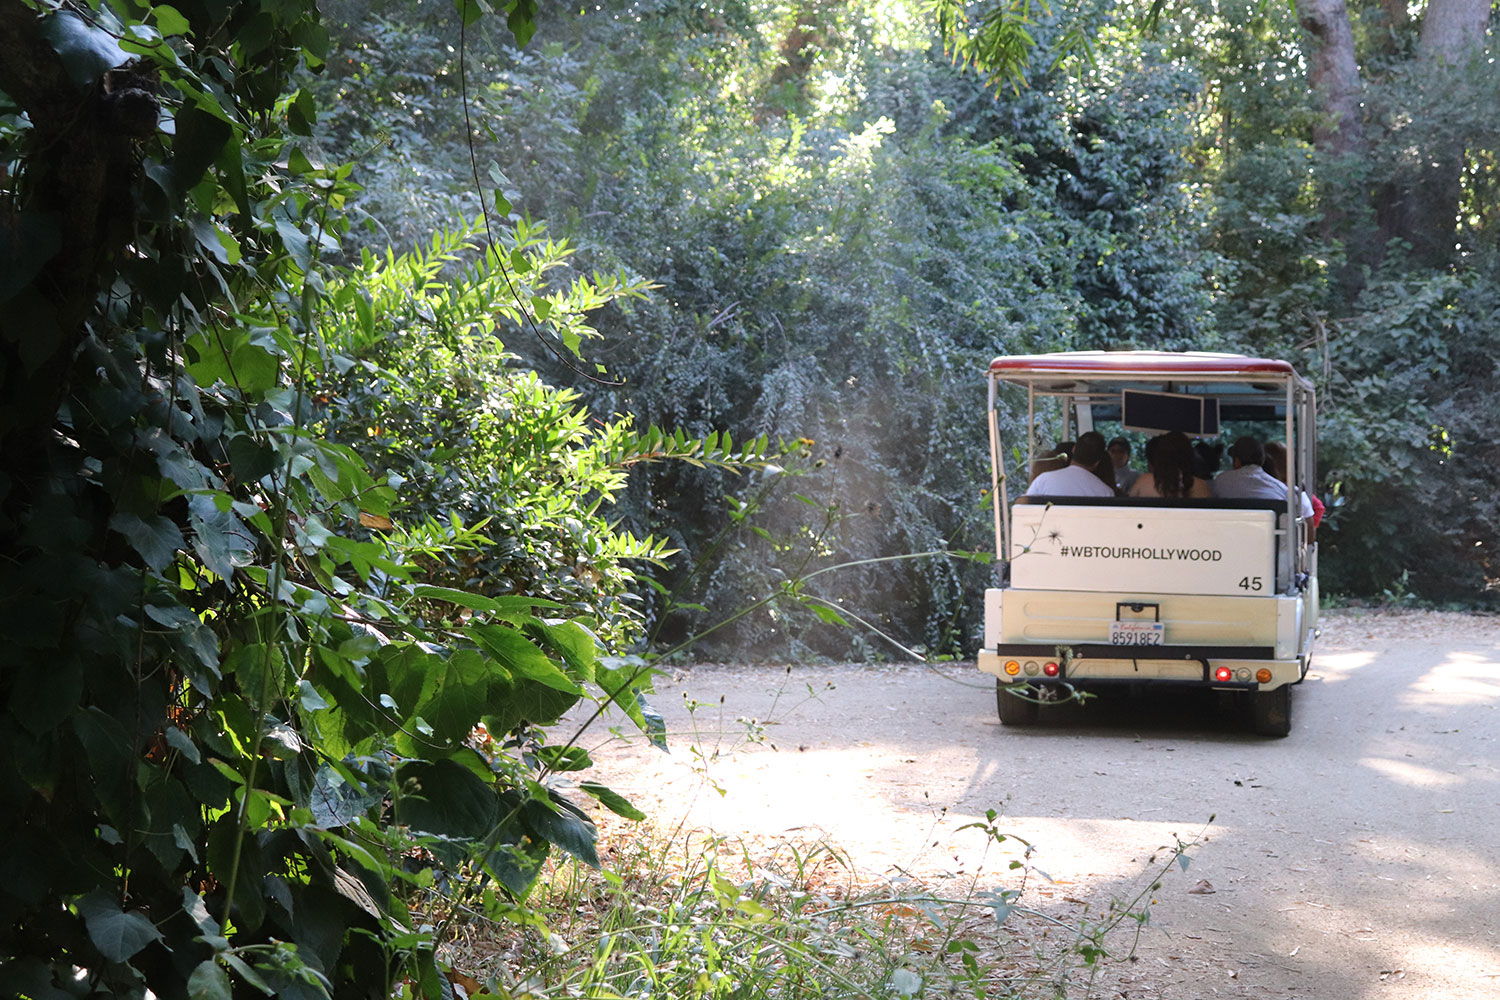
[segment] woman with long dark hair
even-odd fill
[[[1181,432],[1169,432],[1150,440],[1147,447],[1148,471],[1139,477],[1129,492],[1131,497],[1190,498],[1211,498],[1213,494],[1207,482],[1193,475],[1194,452],[1190,440]]]

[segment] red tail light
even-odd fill
[[[1216,681],[1221,682],[1230,682],[1233,678],[1233,671],[1230,667],[1221,666],[1215,670],[1214,676]]]
[[[1043,666],[1043,671],[1046,676],[1051,677],[1059,676],[1060,670],[1058,663],[1048,661]]]

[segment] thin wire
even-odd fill
[[[525,322],[541,345],[574,374],[603,386],[620,387],[626,384],[624,379],[603,378],[578,368],[543,336],[529,309],[524,306],[494,239],[489,210],[479,175],[467,94],[466,49],[466,31],[468,20],[465,10],[460,6],[460,74],[461,94],[466,132],[466,141],[471,163],[471,172],[485,225],[487,254],[493,250],[496,264],[511,296],[522,307],[519,311]]]

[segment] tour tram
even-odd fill
[[[1223,354],[1137,351],[1064,353],[997,357],[989,366],[988,421],[1000,586],[987,590],[979,669],[996,677],[998,714],[1003,725],[1033,724],[1044,704],[1076,691],[1138,684],[1147,692],[1167,686],[1213,688],[1248,703],[1255,732],[1282,737],[1290,730],[1290,689],[1306,677],[1318,618],[1317,558],[1312,519],[1304,515],[1317,468],[1314,387],[1284,361]],[[1090,429],[1144,439],[1173,430],[1198,440],[1231,442],[1243,434],[1286,444],[1285,499],[1177,499],[1025,495],[1026,476],[1039,445],[1071,439]],[[1018,415],[1024,404],[1026,446],[1008,453],[1013,464],[1024,455],[1026,466],[1008,468],[1000,407]]]

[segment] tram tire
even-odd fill
[[[1039,706],[1035,699],[1037,695],[1034,688],[1028,691],[1022,696],[1011,693],[1011,688],[1022,688],[1026,685],[1010,685],[996,680],[996,696],[998,717],[1003,726],[1021,726],[1032,725],[1038,720]]]
[[[1262,736],[1278,738],[1288,736],[1291,726],[1291,685],[1285,684],[1280,687],[1267,691],[1256,691],[1250,694],[1251,704],[1252,726],[1255,733]]]

